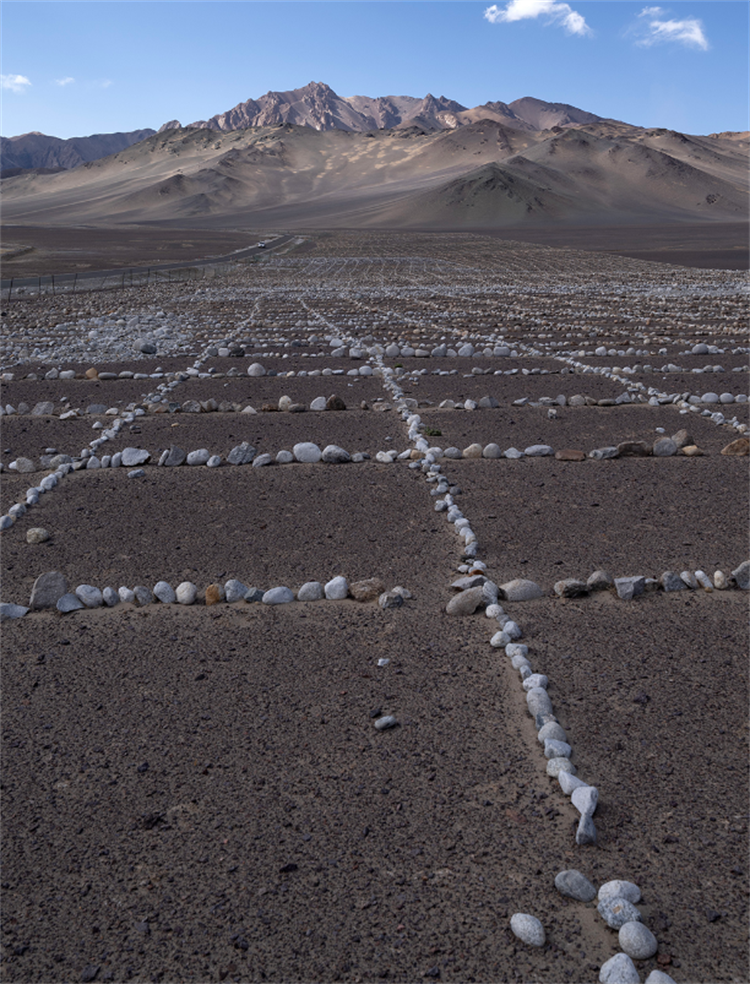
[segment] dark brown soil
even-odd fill
[[[407,379],[400,382],[405,396],[422,401],[428,400],[436,406],[444,399],[451,399],[455,402],[471,399],[477,401],[486,396],[494,397],[501,405],[508,405],[523,397],[533,401],[545,396],[554,399],[561,394],[568,397],[579,394],[596,399],[614,399],[624,391],[625,386],[605,377],[555,373],[527,375],[471,375],[464,372],[454,376],[422,375],[417,380]]]
[[[502,230],[492,233],[502,239],[514,239],[518,241],[612,253],[643,260],[714,269],[748,270],[749,260],[746,223],[719,223],[703,224],[687,223],[671,225],[645,226],[550,227],[542,229],[524,229]]]
[[[445,471],[464,491],[460,506],[469,516],[483,555],[500,582],[525,575],[549,587],[565,577],[586,578],[595,570],[604,569],[616,577],[639,575],[657,577],[666,570],[702,569],[712,575],[718,569],[728,573],[741,563],[747,551],[747,529],[737,503],[747,500],[747,459],[709,458],[627,458],[610,461],[558,462],[548,457],[518,461],[458,461]]]
[[[463,450],[471,443],[497,443],[503,452],[513,446],[522,451],[533,444],[547,444],[555,450],[577,448],[585,451],[635,440],[651,444],[659,435],[655,428],[662,427],[668,437],[684,428],[688,430],[700,448],[710,455],[718,455],[722,448],[736,437],[736,432],[726,427],[719,427],[696,413],[681,414],[674,406],[655,407],[633,404],[610,407],[575,407],[555,408],[557,419],[549,419],[547,407],[507,407],[469,411],[426,409],[420,410],[421,421],[431,430],[440,430],[442,434],[429,439],[444,449],[453,446]],[[682,458],[674,459],[677,464],[689,466],[697,460]],[[581,464],[587,469],[607,463],[588,461]],[[648,459],[648,464],[653,466],[671,459]]]
[[[4,261],[4,277],[57,274],[184,261],[188,263],[194,260],[224,255],[241,248],[255,244],[259,237],[251,231],[172,230],[167,228],[153,229],[135,227],[129,230],[114,230],[90,228],[70,229],[6,226],[3,230],[4,249],[12,251],[13,247],[32,247],[29,251]]]
[[[130,480],[126,469],[75,471],[1,535],[2,600],[26,604],[37,575],[59,569],[71,585],[206,584],[235,577],[257,588],[375,575],[414,594],[399,610],[353,602],[117,607],[64,615],[45,610],[2,624],[2,980],[16,984],[79,981],[330,981],[575,982],[595,980],[618,943],[591,906],[565,900],[553,887],[556,873],[575,866],[596,883],[623,877],[641,885],[643,918],[659,940],[659,956],[638,964],[642,978],[659,965],[678,982],[746,982],[750,977],[747,948],[747,594],[737,591],[653,593],[626,603],[608,594],[567,601],[548,596],[554,581],[604,568],[616,576],[688,569],[729,572],[747,558],[748,459],[719,455],[737,433],[671,407],[559,408],[556,421],[542,408],[509,406],[519,396],[616,395],[625,387],[590,375],[457,376],[405,380],[405,394],[422,401],[493,394],[503,406],[477,412],[419,409],[435,444],[592,448],[689,428],[707,456],[559,462],[552,458],[443,461],[494,581],[531,577],[549,592],[542,600],[506,607],[522,628],[534,669],[549,675],[552,704],[570,738],[579,775],[599,788],[598,847],[575,847],[576,811],[547,771],[519,679],[504,653],[488,646],[495,625],[482,614],[458,619],[444,613],[462,551],[421,474],[404,463],[157,469]],[[172,443],[224,455],[243,439],[272,454],[303,439],[368,452],[409,446],[401,414],[358,410],[360,401],[389,396],[375,379],[246,377],[188,381],[174,397],[275,403],[283,393],[302,402],[337,391],[350,407],[344,412],[147,415],[99,450],[103,455],[131,444],[157,453]],[[74,419],[3,417],[1,460],[39,456],[48,446],[75,455],[95,437],[91,417]],[[3,403],[70,396],[72,405],[139,401],[150,382],[14,381],[3,388]],[[512,937],[508,919],[516,911],[537,914],[546,928],[547,944],[534,950]],[[2,473],[2,510],[42,477]],[[253,358],[269,366],[334,365],[334,360]],[[400,726],[380,734],[372,727],[375,713],[393,713]],[[24,533],[34,525],[51,531],[47,544],[27,545]],[[733,376],[693,376],[722,391]],[[554,360],[528,359],[523,365],[561,367]],[[464,373],[486,360],[456,360]]]

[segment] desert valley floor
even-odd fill
[[[640,887],[639,915],[659,946],[635,964],[641,981],[657,970],[680,984],[748,981],[748,710],[747,607],[748,400],[747,274],[502,240],[484,234],[304,233],[247,264],[198,270],[169,282],[103,290],[3,290],[0,351],[2,603],[2,665],[2,980],[10,982],[112,981],[593,982],[622,947],[591,901],[578,901],[555,888],[558,873],[576,868],[597,888],[618,878]],[[577,844],[580,813],[549,768],[538,729],[555,718],[563,728],[577,777],[599,789],[595,844]],[[272,588],[339,587],[379,581],[339,598],[269,604]],[[546,932],[543,946],[525,944],[509,928],[514,912],[538,917]],[[542,721],[527,710],[528,673],[553,704]],[[62,574],[62,587],[40,602],[40,575]],[[540,586],[537,597],[514,601],[517,578]]]

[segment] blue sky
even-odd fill
[[[748,129],[748,4],[743,0],[653,4],[597,0],[501,0],[497,3],[356,1],[224,2],[69,0],[2,0],[2,134],[8,136],[35,130],[62,137],[154,127],[175,118],[184,124],[222,112],[251,97],[322,81],[341,95],[444,95],[470,107],[494,100],[509,102],[524,95],[567,104],[641,126],[662,126],[690,133]]]

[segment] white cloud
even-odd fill
[[[32,84],[28,78],[22,75],[16,74],[2,74],[0,77],[0,88],[7,89],[16,93],[23,93],[26,87]]]
[[[682,20],[664,19],[667,13],[662,7],[645,7],[638,16],[645,19],[644,31],[639,30],[637,44],[647,47],[662,43],[673,42],[700,49],[705,51],[709,49],[709,44],[704,32],[702,23],[699,19],[691,18]]]
[[[55,84],[60,87],[64,87],[75,82],[75,79],[72,77],[66,77],[55,80]]]
[[[102,79],[96,84],[102,88],[109,88],[113,84],[111,80],[107,79]]]
[[[526,19],[535,19],[542,16],[549,22],[562,24],[567,33],[584,36],[592,33],[583,16],[571,8],[569,4],[555,0],[509,0],[503,9],[494,4],[484,11],[484,17],[491,23],[509,23]]]

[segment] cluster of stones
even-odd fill
[[[596,844],[596,830],[592,819],[598,800],[598,788],[585,783],[576,776],[576,767],[571,763],[572,748],[563,729],[556,718],[548,692],[549,680],[546,675],[533,671],[528,655],[528,646],[517,641],[522,637],[522,631],[518,623],[510,619],[498,601],[505,600],[513,602],[532,600],[544,594],[537,583],[526,579],[516,579],[498,586],[486,576],[484,563],[474,561],[469,571],[450,585],[456,592],[445,607],[449,615],[469,616],[483,607],[487,617],[495,621],[497,628],[490,640],[490,645],[496,649],[503,648],[514,670],[518,671],[526,698],[527,708],[534,721],[547,763],[546,774],[557,779],[563,792],[570,796],[580,815],[576,838],[577,845]]]
[[[738,420],[736,416],[728,419],[719,411],[707,408],[718,404],[724,406],[734,403],[743,404],[748,402],[747,394],[742,393],[735,396],[727,392],[720,394],[706,392],[700,397],[687,391],[679,393],[667,393],[655,387],[646,387],[645,383],[625,378],[622,374],[627,370],[607,367],[592,367],[571,357],[565,358],[557,354],[554,358],[561,359],[581,372],[599,374],[628,385],[629,401],[619,397],[619,402],[644,402],[651,406],[659,406],[671,404],[677,407],[682,415],[692,412],[701,414],[717,425],[727,425],[741,434],[747,433],[748,426]],[[736,367],[737,371],[747,373],[748,366]],[[673,371],[680,372],[679,367],[674,367]]]
[[[230,465],[252,464],[253,468],[271,464],[308,463],[322,462],[332,464],[364,461],[371,457],[365,452],[356,452],[351,454],[337,445],[328,445],[322,449],[313,442],[299,442],[290,450],[281,450],[275,455],[268,453],[258,454],[256,448],[248,442],[242,442],[230,451],[225,462]],[[86,449],[77,460],[65,455],[55,455],[52,459],[63,458],[72,470],[94,470],[102,468],[135,468],[139,477],[143,473],[142,466],[154,463],[149,450],[132,447],[128,447],[111,455],[96,456]],[[204,448],[186,451],[175,444],[161,451],[156,461],[157,466],[174,467],[179,465],[217,467],[224,463],[224,459]],[[36,470],[35,462],[22,458],[10,463],[9,469],[24,473]],[[134,477],[136,472],[129,472]]]
[[[584,903],[597,902],[597,911],[609,928],[617,931],[620,951],[601,966],[599,978],[600,984],[641,984],[640,974],[634,962],[652,958],[658,952],[658,943],[653,933],[644,925],[641,914],[636,905],[641,899],[641,891],[637,885],[629,881],[613,880],[602,884],[598,890],[579,870],[571,869],[559,872],[554,881],[556,889],[564,896]],[[527,945],[541,947],[547,942],[544,926],[537,917],[524,913],[515,913],[510,920],[510,927],[515,936]],[[644,984],[674,984],[673,978],[661,970],[655,969],[648,974]]]
[[[324,583],[317,581],[306,581],[296,592],[287,586],[276,586],[266,589],[246,585],[238,579],[230,579],[223,583],[212,583],[202,591],[192,582],[182,582],[175,589],[166,580],[161,580],[152,587],[137,584],[132,589],[122,585],[117,591],[108,585],[102,589],[88,584],[80,584],[71,592],[64,574],[52,571],[41,575],[34,581],[28,607],[6,603],[0,604],[0,619],[4,620],[22,617],[30,611],[54,608],[64,614],[85,609],[116,606],[121,603],[142,607],[156,603],[190,606],[202,600],[207,607],[219,603],[259,603],[273,606],[295,602],[313,602],[321,600],[339,601],[350,598],[358,602],[377,602],[381,609],[386,610],[401,607],[413,594],[401,585],[387,590],[382,580],[376,577],[350,582],[341,574]]]
[[[419,246],[436,253],[434,260],[420,256],[276,259],[255,266],[250,287],[242,266],[213,281],[211,287],[177,286],[139,287],[137,296],[126,288],[120,295],[139,308],[114,311],[111,290],[98,295],[89,290],[74,302],[82,310],[77,314],[60,304],[71,304],[68,298],[11,304],[11,327],[0,359],[9,363],[36,358],[64,358],[93,342],[103,357],[119,356],[141,340],[164,351],[173,342],[157,334],[178,325],[187,335],[230,328],[250,334],[255,345],[290,347],[286,325],[301,337],[328,324],[318,309],[334,313],[338,325],[331,334],[348,344],[347,326],[383,335],[389,328],[388,345],[398,331],[400,348],[431,351],[442,343],[456,352],[468,343],[478,352],[504,345],[515,348],[514,334],[561,340],[549,343],[571,352],[601,333],[609,339],[627,336],[626,348],[607,348],[607,352],[650,354],[652,345],[673,340],[658,335],[667,329],[679,345],[718,328],[724,338],[745,334],[746,318],[742,295],[743,275],[717,271],[686,271],[615,257],[567,254],[537,246],[494,246],[502,265],[502,276],[481,267],[471,250],[453,244],[450,261],[434,237]],[[217,324],[216,302],[234,309],[217,315],[232,320]],[[499,331],[497,311],[502,311],[505,328]],[[217,352],[230,347],[216,344]]]
[[[565,578],[556,582],[553,589],[556,596],[563,598],[580,598],[599,591],[612,590],[623,600],[628,600],[645,593],[659,590],[669,592],[691,589],[696,590],[701,588],[709,594],[715,589],[721,591],[736,588],[744,591],[750,589],[750,561],[745,561],[728,575],[720,570],[716,571],[712,577],[702,570],[691,571],[685,570],[678,574],[672,571],[664,571],[658,579],[640,575],[614,578],[608,572],[601,570],[595,571],[585,581],[574,578]]]

